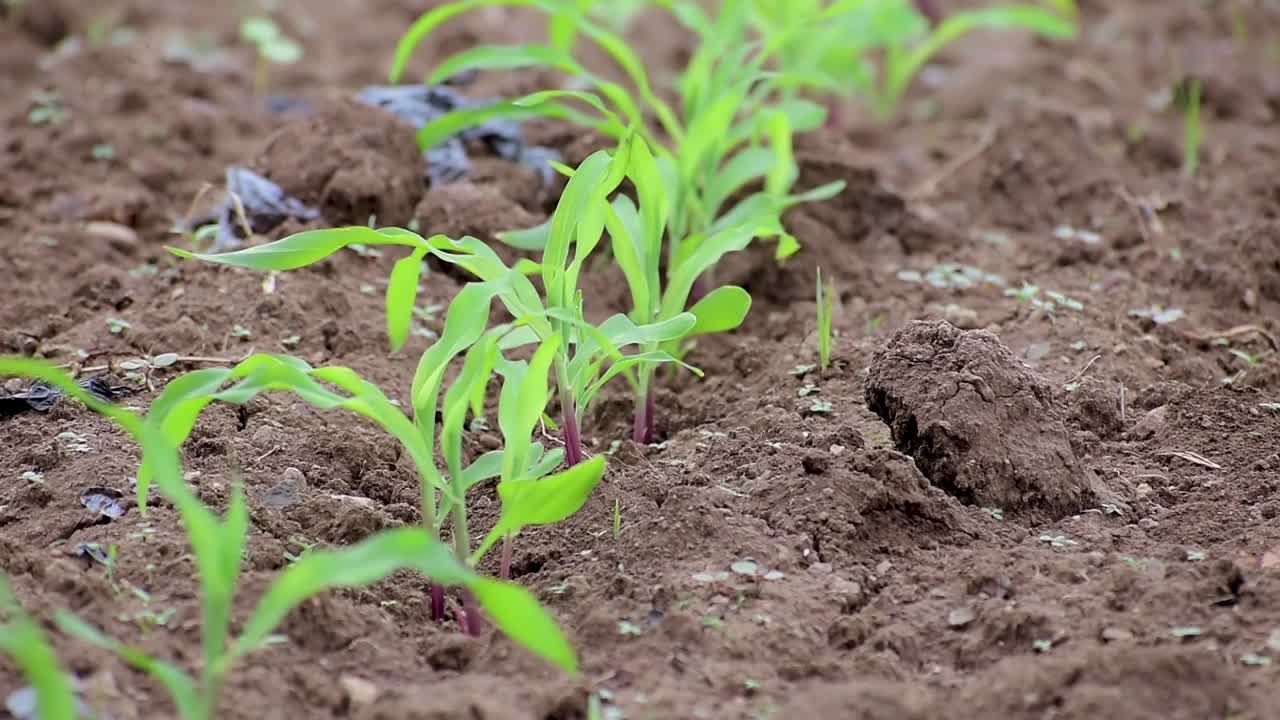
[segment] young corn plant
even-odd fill
[[[793,204],[834,196],[844,183],[831,183],[799,196],[789,194],[797,175],[791,150],[791,135],[821,126],[826,112],[820,105],[795,98],[780,100],[776,92],[782,85],[779,74],[765,69],[776,48],[749,38],[750,0],[724,0],[715,19],[708,18],[697,2],[681,1],[658,2],[698,35],[701,44],[678,81],[679,107],[674,109],[654,90],[639,54],[615,33],[594,19],[595,3],[572,0],[530,0],[518,3],[539,9],[548,16],[548,43],[513,46],[476,46],[445,59],[429,75],[432,83],[458,72],[536,66],[564,72],[572,89],[545,90],[514,100],[450,113],[422,127],[417,137],[421,147],[429,149],[464,128],[495,118],[541,115],[569,120],[621,141],[634,131],[654,153],[667,196],[671,237],[677,240],[713,232],[717,222],[732,224],[738,216],[754,214],[764,206],[779,214]],[[457,0],[429,10],[416,21],[397,44],[390,81],[399,82],[415,50],[439,26],[459,14],[479,7],[512,4],[510,0]],[[604,50],[626,75],[631,88],[605,79],[585,67],[573,54],[579,37],[585,37]],[[545,241],[546,227],[501,236],[503,240],[527,249],[539,249]],[[799,249],[792,235],[780,233],[777,255],[782,259]],[[765,186],[726,208],[741,192],[763,182]]]
[[[273,64],[294,64],[301,59],[303,52],[302,48],[296,41],[284,34],[274,20],[268,17],[249,17],[242,21],[240,33],[242,39],[253,45],[257,52],[254,76],[255,91],[259,94],[265,93],[270,85],[270,69]]]
[[[817,320],[817,333],[819,352],[820,367],[824,371],[829,367],[831,351],[832,321],[834,297],[834,283],[830,278],[825,289],[822,281],[821,270],[820,267],[817,271],[816,294]]]
[[[220,691],[229,672],[241,658],[272,643],[272,632],[292,609],[311,597],[332,588],[368,586],[401,569],[417,569],[438,586],[460,586],[511,639],[569,672],[576,673],[576,655],[554,621],[525,588],[475,574],[466,558],[461,560],[425,528],[401,528],[381,532],[353,546],[337,550],[311,550],[276,577],[234,638],[231,633],[231,620],[249,521],[243,490],[237,484],[222,519],[201,503],[184,482],[177,448],[191,430],[201,410],[215,399],[242,403],[267,390],[294,389],[304,400],[321,407],[342,407],[394,424],[397,436],[415,437],[413,426],[381,393],[343,367],[310,371],[304,363],[287,357],[254,355],[234,368],[196,371],[173,380],[154,402],[146,418],[94,399],[62,371],[47,363],[23,358],[0,359],[0,376],[25,376],[51,384],[114,421],[142,446],[143,458],[139,473],[140,508],[145,512],[145,499],[152,482],[176,506],[187,531],[199,576],[202,601],[202,659],[198,675],[193,677],[176,664],[149,656],[140,649],[110,637],[67,611],[57,613],[57,625],[66,633],[110,651],[157,680],[169,692],[182,719],[210,720],[216,716]],[[513,511],[508,532],[517,531],[529,513]],[[328,389],[321,380],[355,391],[348,397]],[[421,445],[408,447],[416,463],[421,461]],[[521,500],[545,490],[542,482]],[[541,506],[537,520],[552,516]],[[225,381],[238,380],[225,390],[217,390]],[[563,507],[565,497],[552,498]],[[563,489],[554,482],[545,489]]]
[[[776,46],[776,66],[787,98],[802,90],[844,99],[856,94],[865,100],[880,121],[893,119],[902,96],[921,69],[943,48],[970,32],[982,29],[1023,29],[1048,38],[1065,39],[1076,36],[1075,5],[1070,0],[1046,0],[1039,4],[1021,3],[963,9],[941,16],[932,23],[933,4],[910,0],[754,0],[752,26],[765,42]]]
[[[626,141],[612,154],[603,150],[591,155],[575,170],[559,168],[571,176],[550,219],[540,262],[523,261],[509,268],[489,246],[470,236],[455,241],[440,235],[426,238],[404,229],[355,227],[308,231],[274,242],[229,253],[197,255],[174,247],[169,250],[181,256],[263,270],[286,270],[312,264],[351,244],[381,245],[396,244],[412,247],[410,255],[397,262],[389,279],[386,297],[387,327],[393,350],[398,350],[407,338],[423,262],[428,255],[461,267],[479,280],[463,289],[472,305],[451,304],[445,332],[455,323],[472,333],[454,352],[459,352],[483,335],[491,299],[498,298],[512,318],[512,328],[499,339],[499,350],[555,341],[552,367],[560,406],[565,462],[571,467],[585,460],[581,428],[583,413],[605,384],[619,374],[635,384],[637,371],[678,360],[656,346],[684,337],[699,323],[696,315],[681,308],[638,324],[626,315],[614,315],[596,327],[584,320],[582,296],[576,285],[584,263],[599,244],[606,222],[607,198],[625,177],[633,143]],[[417,402],[424,371],[421,363],[414,387],[414,416],[420,423],[433,407]],[[623,354],[622,347],[643,346],[644,352]],[[539,275],[544,291],[540,293],[528,276]],[[445,347],[443,335],[433,347]]]

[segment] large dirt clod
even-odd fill
[[[378,226],[403,226],[409,222],[425,191],[422,180],[422,160],[414,140],[413,129],[394,115],[351,100],[343,99],[318,104],[315,112],[287,123],[267,139],[250,167],[306,205],[319,210],[326,223],[333,225],[365,225],[374,217]]]
[[[963,331],[944,321],[916,321],[903,328],[874,356],[865,387],[866,405],[889,425],[896,448],[914,457],[921,471],[932,482],[964,502],[1058,518],[1082,510],[1091,497],[1089,478],[1073,453],[1060,409],[1054,404],[1051,389],[990,332],[981,330]]]

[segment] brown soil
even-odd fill
[[[846,128],[800,139],[804,187],[843,177],[845,193],[787,217],[805,250],[779,267],[764,246],[729,259],[722,272],[757,298],[742,332],[703,340],[693,356],[707,378],[677,377],[659,392],[659,446],[616,445],[602,488],[569,523],[521,536],[513,572],[555,612],[580,650],[586,677],[571,682],[496,635],[469,640],[424,620],[425,580],[412,575],[311,600],[279,629],[291,642],[250,657],[230,678],[220,718],[583,718],[588,690],[602,690],[626,718],[1273,718],[1280,697],[1280,358],[1273,341],[1280,332],[1280,90],[1274,3],[1244,2],[1249,37],[1233,40],[1229,3],[1083,2],[1085,36],[1069,49],[1013,36],[971,39],[945,54],[904,103],[902,120],[885,129],[852,112]],[[201,187],[235,163],[258,168],[342,222],[418,222],[424,231],[491,233],[541,221],[554,201],[530,170],[483,158],[466,184],[420,192],[421,164],[395,122],[340,103],[310,118],[268,113],[252,93],[251,57],[237,45],[233,3],[27,3],[24,17],[0,19],[0,232],[0,349],[90,365],[163,352],[236,358],[255,348],[351,366],[395,395],[408,387],[422,336],[400,355],[387,354],[380,294],[393,257],[352,254],[274,278],[174,259],[160,248]],[[66,404],[0,421],[0,566],[41,621],[63,607],[148,650],[193,668],[198,661],[198,590],[187,546],[172,507],[93,525],[79,497],[94,485],[128,493],[138,451],[120,433],[82,407]],[[243,408],[211,407],[184,450],[186,467],[205,502],[222,504],[238,467],[250,491],[253,520],[239,613],[306,543],[349,543],[381,528],[415,521],[416,480],[390,440],[365,424],[276,395]],[[362,3],[281,2],[283,25],[307,46],[306,61],[274,75],[276,90],[322,103],[383,79],[393,43],[422,3],[379,0]],[[106,654],[54,633],[57,652],[118,718],[171,718],[175,711],[160,687]],[[1178,116],[1151,105],[1176,81],[1175,66],[1203,80],[1206,144],[1199,176],[1182,178]],[[813,268],[837,279],[835,364],[825,372],[793,370],[815,361]],[[439,54],[482,40],[516,41],[542,27],[497,9],[454,24]],[[594,453],[627,436],[629,401],[621,387],[601,400],[585,428]],[[135,32],[130,43],[49,54],[67,30],[80,33],[109,11]],[[686,51],[666,21],[645,17],[633,30],[662,79]],[[213,38],[226,55],[197,69],[166,54],[177,31]],[[598,141],[546,124],[529,134],[576,162]],[[603,269],[585,279],[596,313],[623,309],[617,276]],[[119,546],[117,585],[71,552],[88,541]],[[62,121],[34,126],[28,117],[34,90],[56,92]],[[435,272],[420,303],[445,305],[459,281]],[[539,76],[486,78],[485,93],[534,89]],[[182,367],[156,371],[128,402],[141,406]],[[0,660],[0,697],[23,684],[12,664]],[[476,493],[477,524],[493,520],[497,499]],[[1040,306],[1004,294],[1026,282],[1038,285]],[[142,633],[139,615],[167,614],[166,626]],[[746,558],[777,579],[730,572]],[[353,677],[373,683],[373,698],[349,691]],[[1170,323],[1134,311],[1181,309]],[[611,538],[613,503],[622,506],[622,533]],[[1046,306],[1054,291],[1084,304]],[[147,606],[119,582],[150,593]]]

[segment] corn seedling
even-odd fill
[[[672,240],[713,231],[725,205],[741,191],[763,181],[764,189],[750,194],[726,214],[750,215],[766,204],[778,213],[792,204],[834,196],[844,183],[831,183],[798,197],[788,194],[798,174],[791,149],[791,134],[820,127],[826,111],[817,104],[796,99],[783,103],[775,95],[781,80],[765,68],[774,48],[752,41],[748,34],[748,0],[726,0],[714,21],[706,16],[697,2],[658,2],[699,35],[700,45],[678,82],[679,112],[655,93],[641,58],[622,38],[593,19],[593,8],[605,4],[570,0],[531,0],[516,4],[531,5],[548,15],[548,43],[516,46],[477,46],[440,61],[429,78],[433,83],[463,71],[539,66],[568,74],[573,90],[546,90],[514,100],[449,113],[419,130],[418,142],[424,150],[435,146],[460,130],[494,118],[542,115],[569,120],[621,141],[635,131],[655,155],[667,201]],[[444,22],[473,8],[512,4],[509,0],[459,0],[436,7],[419,18],[400,40],[395,55],[390,81],[398,83],[416,47]],[[579,62],[572,53],[580,35],[598,45],[625,72],[632,89],[599,77]],[[515,246],[535,249],[545,242],[546,227],[500,237]],[[783,258],[798,249],[793,237],[781,233],[778,254]],[[653,118],[662,135],[649,126]]]
[[[831,347],[832,320],[834,297],[834,283],[830,278],[824,291],[820,267],[817,272],[816,294],[817,316],[817,333],[818,339],[820,368],[825,371],[829,367]]]
[[[754,29],[777,48],[777,64],[785,89],[792,92],[802,89],[846,98],[855,93],[867,101],[875,115],[885,122],[893,117],[904,92],[921,69],[943,48],[972,31],[983,29],[1025,29],[1049,38],[1073,38],[1076,33],[1074,1],[1048,0],[1049,8],[1027,3],[974,8],[954,12],[932,23],[917,1],[903,0],[755,0],[752,19]]]
[[[37,717],[49,720],[73,720],[79,715],[76,698],[69,677],[61,668],[45,633],[25,611],[14,596],[4,575],[0,573],[0,652],[9,656],[26,678],[34,695],[34,705],[27,717]]]
[[[144,512],[151,482],[177,507],[190,540],[200,582],[202,601],[202,661],[197,679],[172,663],[148,656],[143,651],[109,637],[70,613],[58,612],[57,623],[64,632],[112,652],[160,682],[172,696],[180,716],[189,720],[208,720],[215,716],[222,682],[239,659],[274,642],[273,630],[293,608],[316,594],[338,587],[366,587],[401,569],[415,569],[425,574],[435,586],[458,586],[475,599],[500,629],[518,643],[569,672],[576,672],[576,656],[556,624],[530,593],[521,587],[476,575],[467,560],[460,560],[426,528],[402,528],[381,532],[355,545],[336,551],[312,550],[277,575],[235,638],[231,638],[231,617],[248,528],[248,512],[242,488],[236,485],[223,520],[202,504],[183,479],[177,448],[190,432],[201,410],[215,399],[243,403],[264,391],[290,389],[315,406],[347,408],[392,427],[421,468],[431,460],[413,426],[379,391],[345,368],[312,369],[292,358],[256,354],[232,369],[201,370],[174,379],[156,399],[146,418],[102,402],[85,392],[67,374],[46,363],[22,358],[0,359],[0,375],[26,376],[51,384],[116,422],[143,447],[143,458],[138,477],[139,508]],[[538,502],[550,491],[563,491],[560,483],[540,482],[521,485],[516,511],[504,511],[503,531],[509,533],[552,516]],[[352,392],[348,397],[327,389],[322,380]],[[558,494],[551,499],[561,508],[573,499]],[[239,381],[224,390],[218,389],[229,380]]]
[[[260,94],[265,93],[269,86],[271,64],[292,64],[301,59],[303,52],[301,46],[291,38],[284,34],[272,19],[265,17],[250,17],[242,21],[240,32],[241,38],[255,47],[257,54],[254,80],[255,90]]]
[[[595,327],[583,320],[583,301],[576,284],[584,263],[600,241],[608,220],[608,195],[624,180],[635,143],[623,142],[614,156],[603,150],[588,157],[577,169],[559,168],[571,177],[549,222],[540,264],[525,260],[510,268],[486,244],[470,236],[454,241],[441,235],[425,239],[412,231],[395,228],[352,227],[304,232],[272,243],[228,253],[199,255],[175,248],[169,250],[181,256],[263,270],[287,270],[309,265],[353,244],[378,245],[399,244],[412,248],[411,254],[396,264],[389,279],[386,297],[387,327],[393,350],[401,348],[408,335],[423,261],[428,254],[461,267],[480,280],[462,291],[472,299],[473,305],[451,304],[439,347],[454,326],[470,334],[455,352],[479,338],[485,327],[489,302],[498,297],[514,320],[513,328],[499,340],[499,349],[506,350],[535,342],[555,342],[553,369],[559,398],[566,464],[572,466],[585,460],[581,430],[582,415],[606,382],[621,374],[635,385],[637,370],[642,373],[658,364],[678,361],[670,353],[659,350],[657,345],[682,339],[697,328],[699,316],[682,310],[688,286],[669,312],[647,314],[639,324],[624,314],[614,315]],[[431,406],[418,403],[423,370],[420,366],[414,389],[414,417],[433,412]],[[544,299],[527,275],[540,275],[545,292]],[[635,345],[644,346],[644,352],[624,355],[620,348]],[[706,268],[705,254],[698,256],[699,267]],[[652,272],[657,273],[657,255],[652,258]]]

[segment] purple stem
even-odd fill
[[[499,576],[501,580],[509,580],[511,567],[513,550],[511,536],[506,534],[503,539],[503,543],[500,563]]]
[[[443,586],[433,582],[430,587],[431,607],[431,618],[433,622],[439,622],[443,621],[445,613],[445,596]]]
[[[654,389],[651,385],[647,391],[643,403],[637,401],[633,427],[633,441],[639,444],[649,444],[656,441],[656,401]]]
[[[582,448],[580,432],[576,415],[576,411],[571,400],[562,411],[563,437],[565,448],[565,462],[568,467],[572,467],[584,460],[585,456]]]
[[[463,633],[473,636],[480,636],[484,625],[480,612],[473,595],[469,592],[464,591],[463,596],[463,606],[461,614],[459,616],[459,622]]]

